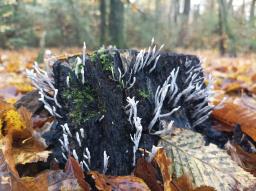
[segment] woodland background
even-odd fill
[[[107,177],[97,172],[92,172],[96,177],[96,187],[100,189],[106,182],[112,184],[107,188],[111,191],[114,186],[122,184],[129,190],[132,185],[141,186],[139,190],[145,190],[146,183],[152,183],[150,189],[163,183],[174,190],[192,190],[192,179],[197,179],[200,184],[194,186],[208,185],[220,190],[221,186],[229,185],[229,181],[235,177],[238,181],[233,186],[239,190],[237,183],[242,183],[250,190],[254,191],[256,183],[256,125],[256,19],[255,12],[256,0],[0,0],[0,148],[0,190],[12,190],[26,191],[30,190],[43,191],[50,187],[72,186],[65,181],[71,178],[79,183],[72,185],[82,187],[87,184],[84,180],[84,175],[77,162],[70,157],[66,165],[67,171],[52,169],[34,177],[21,177],[14,175],[17,171],[16,166],[46,161],[50,152],[38,146],[34,148],[34,141],[19,145],[12,144],[12,140],[19,138],[37,130],[42,131],[50,125],[53,119],[43,112],[32,115],[26,110],[17,110],[14,105],[24,94],[35,90],[27,76],[26,69],[33,69],[34,60],[38,62],[41,68],[46,68],[46,63],[52,60],[48,56],[59,59],[82,52],[83,41],[86,42],[88,53],[102,46],[115,45],[119,48],[144,48],[149,46],[153,36],[158,45],[165,44],[164,49],[168,51],[193,54],[201,58],[205,76],[212,75],[217,102],[227,97],[224,108],[214,111],[211,116],[213,123],[212,127],[219,132],[229,134],[229,147],[224,149],[219,148],[215,145],[206,146],[202,135],[192,131],[180,131],[175,138],[171,137],[175,147],[166,147],[155,158],[164,178],[163,182],[157,181],[155,174],[145,177],[145,171],[152,167],[144,164],[142,160],[138,167],[136,176],[118,177]],[[191,169],[190,163],[201,165],[201,169],[186,176],[176,177],[176,173],[170,174],[165,170],[169,167],[176,169]],[[165,153],[177,152],[176,147],[183,150],[185,154],[172,156],[173,164],[167,159]],[[202,144],[195,149],[186,143],[181,142],[186,140],[185,135],[193,142]],[[206,184],[217,177],[216,174],[225,176],[210,184]],[[34,173],[28,165],[24,174]],[[215,190],[204,186],[200,190]],[[2,135],[3,129],[7,129],[9,133]],[[5,113],[11,114],[9,118],[3,117]],[[184,156],[189,158],[189,162],[185,162]],[[8,165],[11,169],[1,168]],[[56,174],[60,179],[53,178]],[[242,136],[237,138],[237,133]],[[223,162],[223,156],[227,162]]]
[[[75,0],[0,0],[0,47],[6,49],[14,49],[28,47],[39,47],[43,49],[46,47],[79,47],[84,40],[87,44],[89,49],[94,49],[100,46],[112,44],[120,48],[135,47],[147,47],[152,37],[155,37],[156,41],[160,43],[165,43],[165,48],[169,50],[175,50],[176,48],[197,49],[213,49],[218,50],[223,55],[235,56],[239,53],[256,51],[255,5],[256,0],[163,0]]]

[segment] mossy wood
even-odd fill
[[[139,147],[151,150],[152,145],[156,145],[159,139],[158,136],[151,134],[154,132],[161,129],[162,121],[168,122],[174,121],[174,125],[178,127],[193,128],[200,130],[210,127],[208,119],[201,123],[195,124],[196,119],[194,116],[196,106],[204,100],[204,98],[192,99],[187,99],[192,92],[184,91],[188,88],[193,68],[197,68],[196,80],[202,84],[200,88],[205,89],[203,74],[201,68],[199,59],[195,56],[170,53],[160,53],[160,57],[156,64],[155,70],[150,70],[152,66],[146,66],[136,73],[133,70],[139,52],[132,50],[105,49],[97,51],[90,55],[83,56],[83,55],[78,56],[85,62],[77,67],[76,62],[77,56],[71,57],[65,60],[59,60],[53,65],[54,83],[55,88],[58,89],[58,101],[63,108],[57,108],[58,114],[63,117],[56,117],[58,122],[45,136],[47,143],[54,150],[53,155],[63,166],[66,161],[63,155],[64,149],[59,140],[63,138],[63,128],[60,126],[67,123],[72,136],[68,136],[70,155],[75,150],[79,161],[84,159],[83,154],[86,148],[90,151],[91,159],[88,165],[91,170],[103,171],[104,167],[104,150],[109,157],[106,174],[117,175],[125,175],[130,174],[133,169],[133,144],[131,137],[136,131],[134,126],[129,122],[125,107],[127,104],[127,97],[134,97],[138,101],[137,114],[141,119],[141,124],[143,129]],[[181,108],[170,116],[163,116],[154,124],[151,132],[149,132],[148,126],[154,116],[155,104],[155,93],[160,85],[161,87],[173,70],[177,71],[177,80],[176,78],[177,91],[173,98],[168,95],[164,101],[161,113],[167,113],[177,106]],[[130,80],[132,71],[136,81],[133,85],[125,83]],[[142,153],[137,151],[136,158],[140,157]],[[77,133],[80,138],[81,144],[77,140]],[[66,157],[69,153],[65,151]],[[154,63],[155,59],[150,62]],[[203,105],[207,105],[206,101]],[[77,72],[83,70],[81,73]]]

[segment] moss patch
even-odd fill
[[[139,90],[138,93],[139,96],[145,99],[149,98],[149,96],[150,96],[148,91],[146,90]]]
[[[98,114],[97,109],[98,108],[93,107],[94,103],[94,97],[95,95],[92,89],[88,86],[84,86],[83,88],[79,89],[75,87],[67,89],[63,92],[63,93],[64,100],[67,100],[67,103],[70,103],[69,107],[70,111],[68,114],[68,116],[72,122],[77,123],[75,124],[80,124],[94,117]]]
[[[113,59],[110,53],[104,49],[99,49],[99,50],[93,53],[90,57],[93,62],[96,62],[97,58],[99,60],[102,66],[103,71],[111,72],[111,68],[113,67]]]

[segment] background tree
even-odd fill
[[[256,0],[252,0],[250,10],[250,18],[249,16],[250,23],[253,27],[254,26],[255,16],[255,6]]]
[[[39,47],[44,38],[45,47],[59,47],[63,46],[68,47],[81,46],[84,40],[89,48],[93,49],[105,44],[105,45],[114,44],[121,48],[126,47],[143,47],[148,46],[153,36],[160,43],[164,43],[166,49],[175,51],[176,48],[202,49],[219,49],[222,54],[233,56],[240,52],[251,51],[256,51],[255,4],[256,0],[235,1],[233,0],[210,0],[206,1],[184,0],[156,0],[152,1],[144,0],[100,0],[96,1],[70,0],[47,0],[41,1],[15,0],[0,0],[0,47],[5,48]]]
[[[104,44],[105,44],[106,40],[106,0],[100,0],[100,8],[99,6],[100,12],[100,46]]]
[[[124,34],[124,5],[122,1],[120,0],[110,0],[110,7],[109,26],[109,32],[111,43],[112,43],[118,47],[120,48],[124,48],[125,47]]]

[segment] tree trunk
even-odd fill
[[[223,13],[224,14],[222,10],[223,9],[222,6],[224,5],[221,5],[222,1],[223,0],[218,1],[220,2],[219,7],[219,39],[220,37],[219,46],[220,55],[223,55],[221,56],[225,55],[226,51],[225,47],[224,43],[225,45],[225,39],[224,24],[224,17]]]
[[[159,30],[160,26],[161,26],[159,21],[161,20],[161,0],[155,0],[155,11],[154,9],[155,13],[155,18],[154,22],[155,22],[154,32],[154,36],[158,36],[158,32],[160,31],[160,34],[162,32]]]
[[[184,4],[183,15],[186,20],[186,22],[188,22],[190,10],[190,3],[191,5],[190,0],[185,0]]]
[[[116,45],[118,48],[122,48],[125,46],[124,37],[124,31],[123,33],[124,25],[124,6],[121,0],[111,0],[110,3],[110,8],[109,25],[110,39],[112,44]]]
[[[101,0],[100,3],[100,46],[104,44],[105,44],[106,40],[106,2],[105,0]]]
[[[173,21],[176,25],[178,21],[179,10],[180,8],[180,4],[179,0],[171,0],[171,10],[172,14],[171,12],[172,18],[172,23]]]
[[[250,24],[253,25],[254,25],[255,10],[255,6],[256,0],[252,0],[251,6],[250,9]]]
[[[185,42],[188,30],[188,25],[190,10],[190,0],[185,0],[183,10],[181,22],[181,27],[179,35],[178,45],[182,47],[186,46],[185,45]]]
[[[225,50],[223,53],[224,42],[222,41],[225,41],[225,35],[227,35],[229,41],[228,44],[228,52],[230,56],[235,57],[236,55],[236,38],[229,25],[228,20],[228,13],[227,4],[226,0],[219,0],[219,11],[220,17],[219,17],[220,35],[221,39],[220,40],[220,51],[221,55],[225,54]]]
[[[194,6],[193,17],[193,22],[197,23],[198,19],[200,15],[200,4],[198,4]]]

